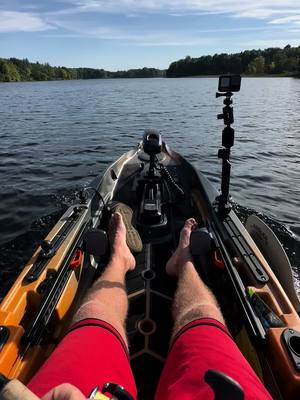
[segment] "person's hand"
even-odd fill
[[[86,398],[79,389],[72,385],[68,383],[64,383],[52,389],[44,396],[43,396],[41,400],[86,400]]]

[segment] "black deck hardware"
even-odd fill
[[[32,266],[28,272],[23,279],[23,283],[27,284],[37,280],[47,265],[49,261],[56,253],[58,249],[73,228],[77,222],[85,207],[75,206],[72,212],[58,232],[52,240],[53,241],[43,240],[41,243],[41,249],[36,262]]]
[[[190,249],[193,256],[204,256],[209,253],[212,247],[213,241],[213,237],[211,233],[206,229],[208,228],[200,228],[192,231],[190,239]]]
[[[88,254],[92,255],[95,257],[99,257],[103,256],[106,252],[108,247],[108,240],[107,233],[103,230],[102,230],[95,228],[90,228],[85,234],[83,238],[84,247],[84,251]]]
[[[149,226],[156,227],[166,226],[167,222],[166,216],[163,212],[162,207],[162,188],[160,176],[156,172],[156,155],[160,153],[162,148],[162,139],[160,133],[154,130],[146,130],[143,139],[143,149],[145,153],[149,155],[149,169],[144,178],[139,180],[137,191],[138,202],[140,202],[138,223],[142,226],[151,227]]]
[[[22,337],[23,355],[29,347],[38,343],[39,342],[46,327],[52,315],[68,280],[73,271],[73,270],[69,268],[70,260],[71,262],[75,250],[82,241],[83,236],[89,226],[87,221],[82,227],[76,239],[73,243],[57,274],[49,290],[45,295],[42,301],[42,303],[37,313],[33,317]]]
[[[144,135],[142,144],[144,152],[149,156],[149,169],[138,182],[137,189],[137,197],[139,205],[138,225],[142,232],[147,233],[149,237],[154,234],[154,229],[156,235],[160,234],[166,231],[168,220],[165,210],[166,200],[166,193],[170,194],[168,200],[169,204],[173,198],[180,199],[184,198],[184,192],[176,182],[166,167],[160,162],[158,157],[162,150],[164,145],[160,133],[154,130],[146,130]]]
[[[56,275],[56,273],[51,273],[41,282],[37,288],[37,293],[38,291],[39,295],[43,297],[47,292],[48,291],[50,286],[54,280]]]
[[[52,242],[48,240],[42,240],[41,245],[41,250],[40,257],[44,259],[48,259],[52,258],[55,254],[56,251],[55,250],[54,246]]]
[[[255,313],[248,297],[246,293],[246,289],[242,281],[238,272],[232,262],[231,257],[229,253],[227,248],[222,239],[223,235],[222,229],[224,229],[224,225],[220,222],[219,218],[213,217],[214,223],[213,221],[212,227],[213,233],[216,239],[219,246],[219,249],[225,262],[226,269],[231,282],[239,300],[239,302],[242,308],[245,320],[254,339],[259,343],[264,343],[266,339],[266,333],[264,328],[261,322]]]
[[[257,281],[263,283],[267,283],[269,280],[269,276],[259,262],[256,256],[252,252],[246,241],[234,224],[230,217],[227,217],[224,222],[224,226],[233,241],[235,246],[238,250],[242,258]]]
[[[179,198],[183,198],[185,195],[185,194],[182,188],[177,184],[167,168],[162,164],[160,164],[160,172],[162,177],[175,193]]]
[[[294,330],[289,328],[286,328],[282,334],[281,338],[285,345],[290,358],[292,360],[294,367],[298,373],[299,371],[300,373],[300,332]]]
[[[146,130],[144,134],[143,141],[143,149],[145,153],[149,155],[150,158],[149,163],[149,168],[148,177],[154,177],[155,163],[155,156],[161,152],[162,146],[162,140],[161,136],[159,132],[155,130]]]

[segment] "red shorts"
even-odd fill
[[[176,336],[173,342],[157,389],[155,400],[178,400],[203,399],[208,400],[214,398],[213,392],[209,385],[204,381],[205,372],[209,369],[217,370],[226,374],[238,382],[245,391],[245,400],[252,400],[272,399],[246,360],[242,355],[224,325],[214,319],[206,318],[193,321],[184,327]],[[120,384],[136,399],[137,395],[134,378],[130,366],[127,347],[119,333],[110,325],[103,321],[95,319],[88,319],[75,324],[69,331],[57,348],[27,386],[40,397],[57,385],[68,382],[79,388],[86,397],[98,384],[101,388],[105,382],[111,382]]]

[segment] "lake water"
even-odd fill
[[[0,247],[1,251],[0,270],[0,297],[7,290],[38,243],[46,234],[81,187],[103,171],[117,157],[138,143],[147,127],[158,129],[167,143],[185,156],[219,188],[221,165],[216,155],[221,142],[222,121],[216,120],[216,114],[221,112],[222,99],[216,99],[217,78],[186,78],[182,79],[139,79],[14,83],[0,84],[0,135],[1,139],[0,156]],[[242,221],[253,212],[259,214],[277,234],[287,251],[296,275],[300,265],[300,227],[299,216],[300,194],[300,80],[289,78],[244,78],[241,91],[233,96],[235,117],[235,145],[232,150],[232,166],[231,193]]]

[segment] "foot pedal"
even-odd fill
[[[84,236],[84,251],[90,255],[92,255],[96,258],[105,255],[106,252],[108,247],[108,240],[106,232],[103,230],[101,230],[94,228],[87,231]]]
[[[191,232],[190,241],[190,246],[191,254],[194,256],[204,256],[208,254],[211,250],[212,248],[213,238],[211,234],[207,229],[208,228],[203,227],[203,228],[196,229]]]

